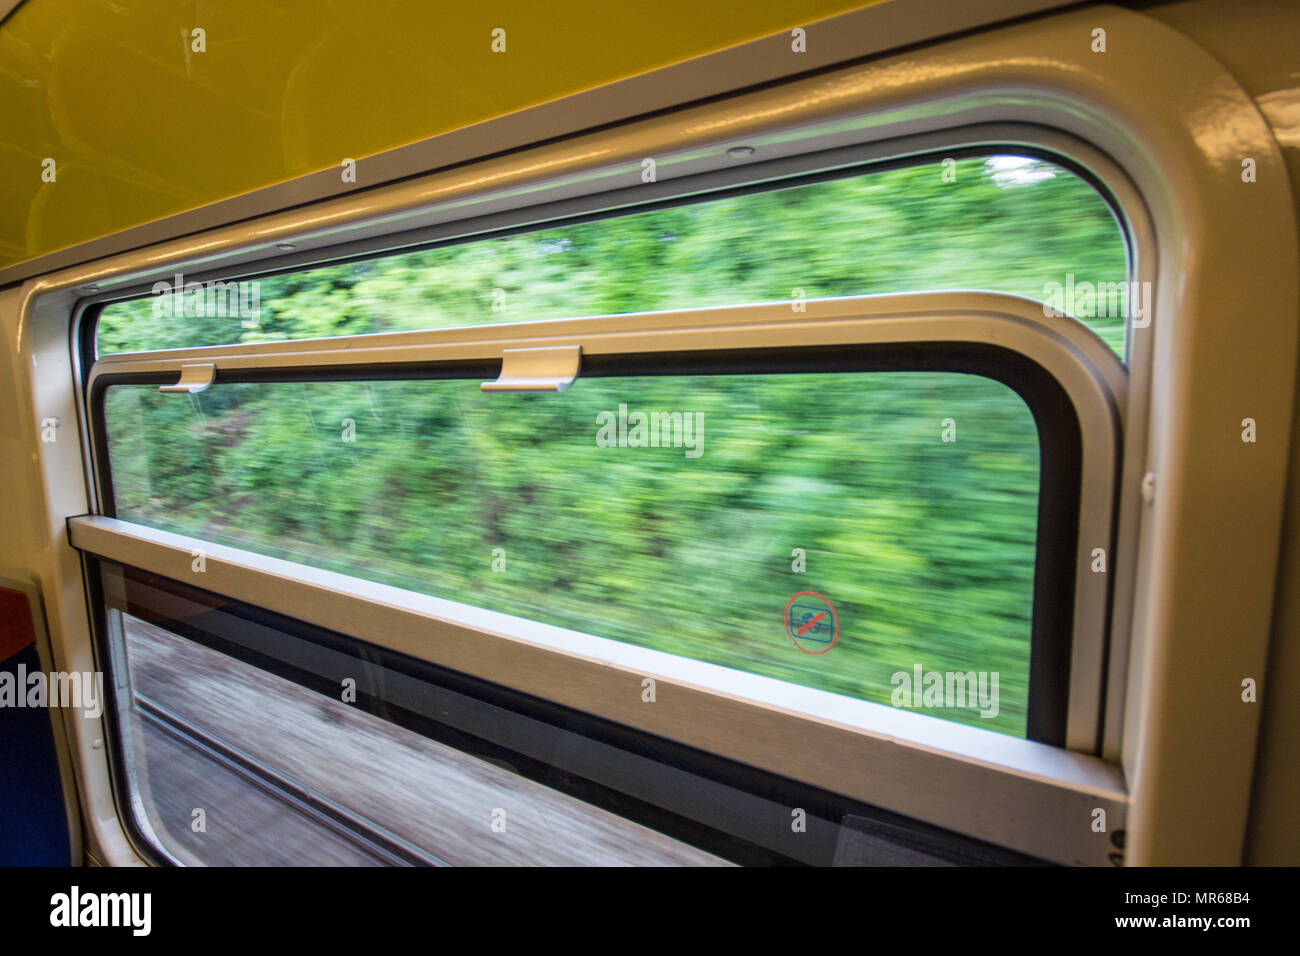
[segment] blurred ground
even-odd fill
[[[182,720],[315,794],[346,809],[442,861],[456,865],[727,865],[723,860],[627,820],[124,614],[133,693],[161,704]],[[141,803],[161,843],[183,862],[216,865],[377,865],[383,861],[156,726],[137,717],[132,720],[128,761],[134,766]],[[193,831],[194,809],[205,810],[206,832]],[[504,832],[493,831],[494,811],[504,810]]]

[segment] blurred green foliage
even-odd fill
[[[113,386],[106,409],[118,514],[123,517],[668,652],[887,704],[895,671],[997,671],[1001,712],[985,720],[972,708],[931,713],[984,727],[1024,735],[1039,466],[1035,421],[1017,395],[993,381],[951,372],[581,379],[562,396],[487,395],[472,381],[218,385],[196,396],[162,395],[149,386]],[[1123,243],[1109,210],[1086,184],[1045,162],[960,160],[950,183],[939,164],[894,170],[262,279],[260,326],[245,329],[237,317],[164,318],[145,299],[106,307],[97,334],[101,353],[788,299],[799,288],[806,297],[962,288],[1002,291],[1040,299],[1047,281],[1120,281],[1126,272]],[[628,410],[703,413],[704,455],[690,459],[681,448],[603,448],[596,443],[598,414]],[[835,605],[842,625],[839,643],[824,655],[801,654],[785,631],[781,609],[798,590],[817,590]],[[1099,319],[1092,327],[1122,355],[1123,320]],[[794,548],[806,550],[807,572],[791,570]],[[956,421],[957,441],[940,440],[946,418]],[[506,311],[493,312],[493,290],[506,290]],[[495,547],[505,551],[505,571],[492,570]]]
[[[1049,163],[1003,158],[957,160],[954,181],[945,181],[941,164],[922,165],[548,229],[260,279],[261,317],[258,329],[245,329],[238,317],[155,317],[152,297],[105,307],[96,336],[100,353],[438,328],[591,315],[789,300],[799,288],[807,298],[958,289],[996,291],[1042,300],[1046,282],[1064,282],[1067,273],[1092,282],[1125,279],[1125,251],[1113,214],[1089,185]],[[1122,356],[1123,319],[1095,318],[1087,323]],[[506,292],[506,311],[492,311],[496,289]]]

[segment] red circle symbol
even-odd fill
[[[803,652],[812,655],[819,655],[828,652],[838,640],[839,632],[839,623],[838,616],[830,602],[816,591],[801,591],[792,596],[785,607],[784,614],[784,626],[794,645]],[[832,635],[826,646],[818,650],[810,650],[799,643],[800,639],[824,643],[825,625],[824,619],[828,611],[831,619]],[[824,610],[811,601],[800,604],[795,604],[800,597],[811,596],[825,605]]]

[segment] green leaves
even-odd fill
[[[111,388],[107,410],[120,515],[135,520],[550,623],[882,703],[889,703],[891,673],[913,668],[999,671],[1006,699],[995,722],[961,710],[947,716],[1023,734],[1036,528],[1038,456],[1035,422],[1018,396],[991,380],[948,372],[581,379],[564,395],[488,395],[468,381],[217,385],[189,401],[135,385]],[[701,458],[687,458],[682,447],[599,447],[597,414],[623,404],[633,410],[702,413],[707,437]],[[837,605],[842,639],[825,658],[804,656],[788,641],[779,615],[791,593],[815,589]],[[960,418],[959,441],[942,442],[939,423],[948,411]],[[793,573],[788,556],[795,546],[807,550],[807,573]],[[509,556],[505,574],[490,567],[494,547]]]

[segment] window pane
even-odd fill
[[[151,574],[101,563],[115,629],[115,671],[129,675],[116,699],[123,770],[146,836],[183,862],[228,865],[421,863],[463,865],[679,865],[760,864],[868,865],[1025,864],[1027,858],[870,806],[473,679]],[[791,827],[792,808],[800,808],[802,827]]]
[[[1126,279],[1125,245],[1111,210],[1091,186],[1060,166],[1026,157],[998,156],[936,162],[597,220],[271,277],[236,286],[187,291],[184,277],[155,287],[159,295],[104,307],[96,334],[100,353],[480,325],[493,323],[863,294],[963,289],[1003,292],[1047,302],[1085,321],[1123,358],[1126,303],[1091,291]]]
[[[1036,422],[1018,394],[987,378],[941,371],[582,378],[563,395],[487,394],[473,381],[218,384],[196,396],[160,394],[155,386],[117,385],[107,391],[106,412],[117,516],[534,620],[849,696],[1024,736],[1033,597],[1039,464]],[[934,675],[970,674],[969,697],[922,695]]]
[[[719,858],[514,773],[507,765],[463,752],[357,708],[343,697],[320,694],[128,614],[122,616],[134,706],[129,715],[131,781],[161,846],[184,863],[211,865],[381,865],[393,862],[462,865],[719,865]],[[195,807],[203,810],[203,830],[193,829]],[[367,689],[363,666],[349,671]],[[347,815],[330,820],[327,811],[341,807]],[[265,785],[282,780],[290,786],[278,791]]]

